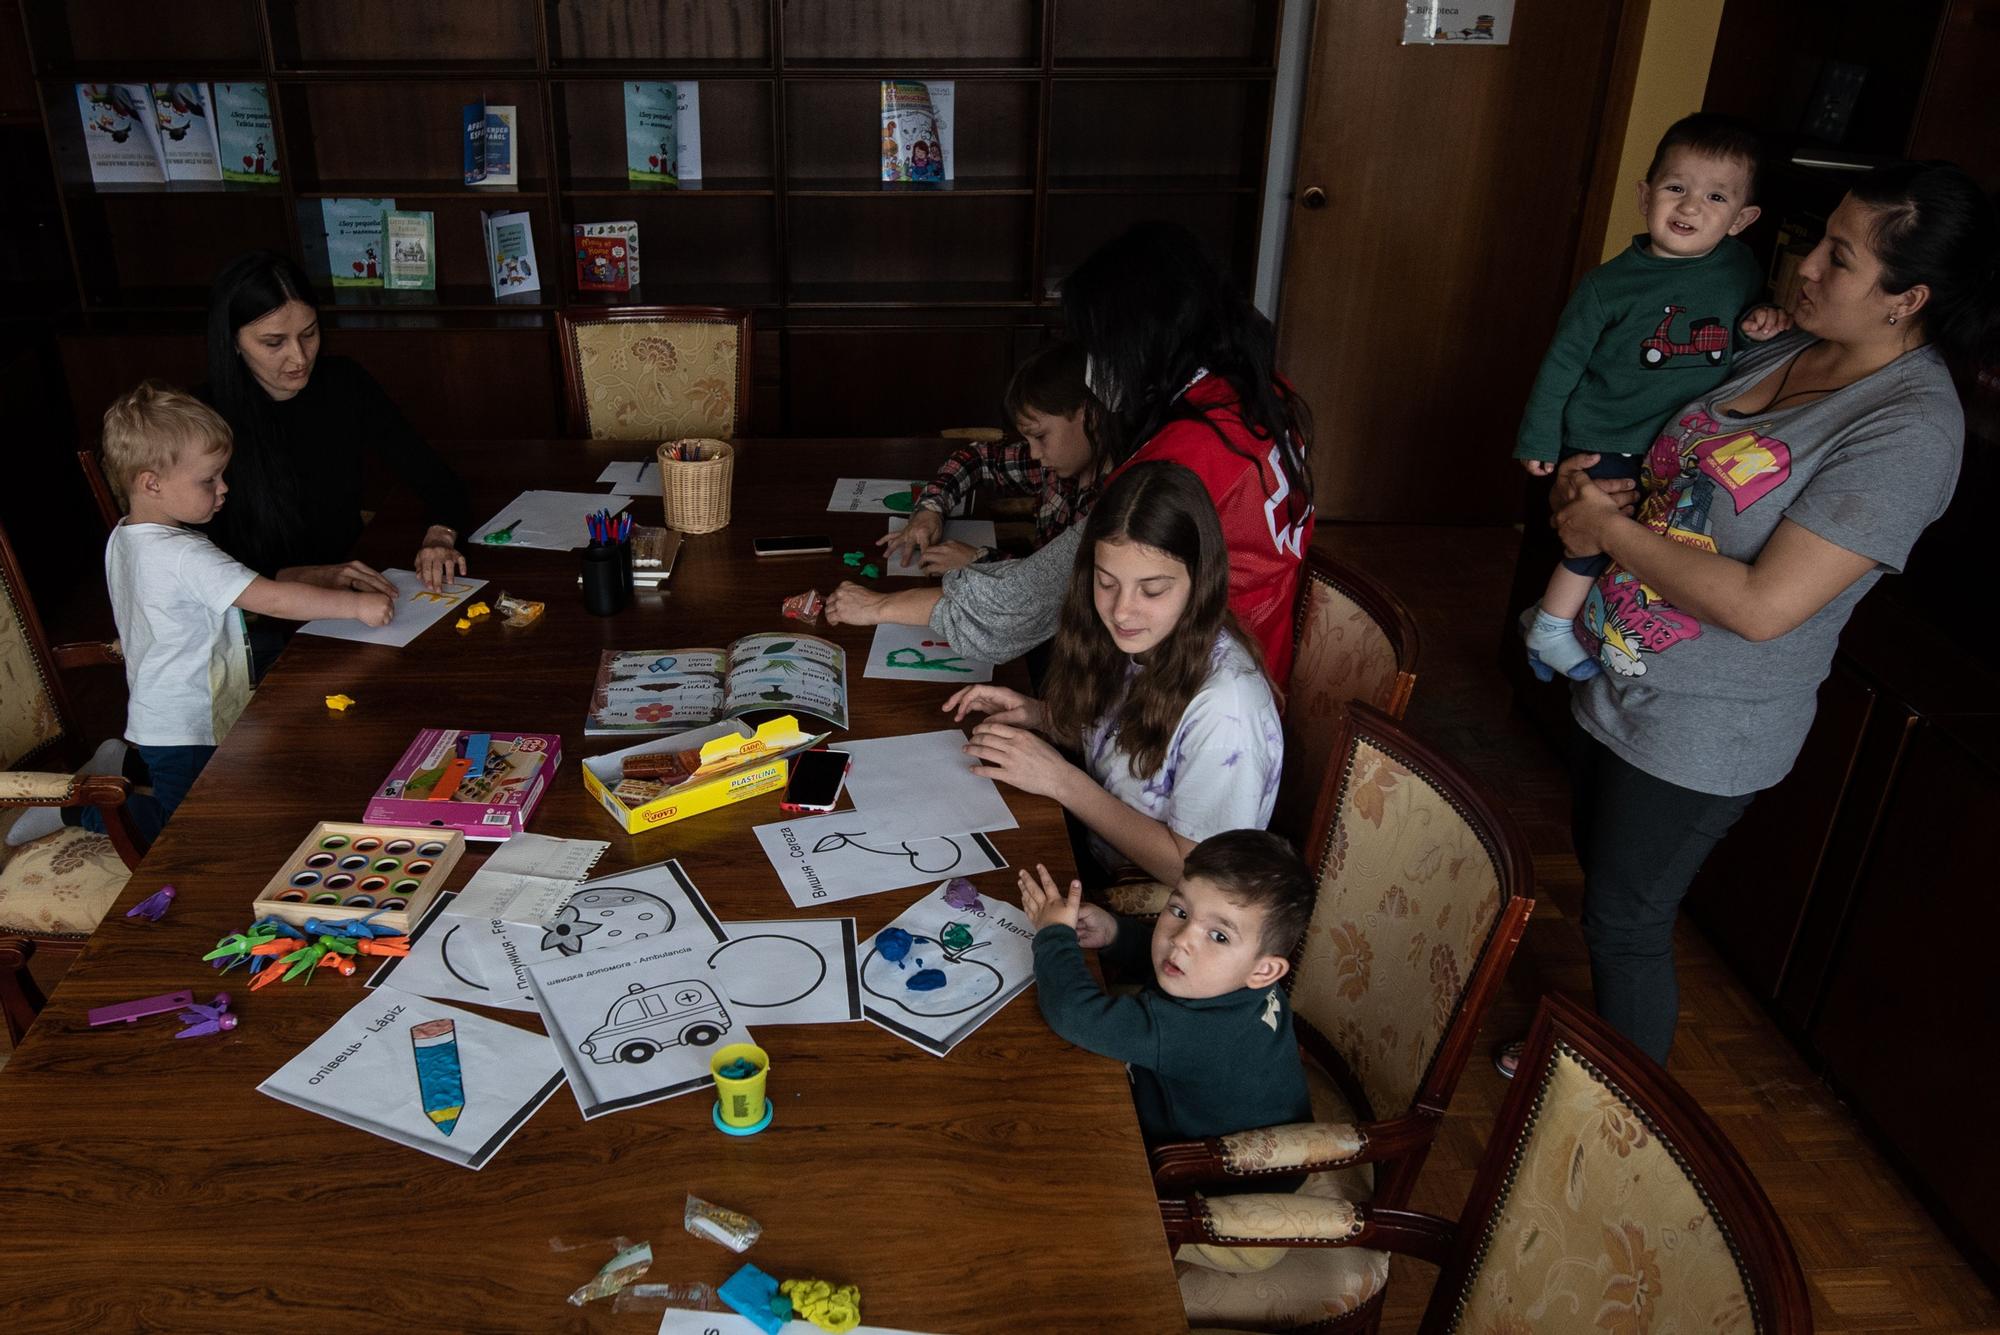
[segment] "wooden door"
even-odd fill
[[[1280,313],[1280,366],[1315,411],[1318,508],[1323,519],[1511,523],[1522,511],[1522,473],[1509,457],[1525,396],[1570,288],[1578,233],[1603,121],[1620,138],[1625,114],[1603,115],[1624,1],[1544,0],[1518,6],[1510,45],[1495,47],[1400,47],[1402,5],[1320,2],[1312,39]]]

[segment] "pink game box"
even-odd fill
[[[418,734],[367,805],[364,820],[407,826],[435,826],[456,829],[473,840],[504,840],[524,830],[559,765],[562,752],[560,736],[551,734],[425,729]]]

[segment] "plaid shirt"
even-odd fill
[[[1066,479],[1033,461],[1025,441],[1010,440],[992,444],[972,443],[952,453],[920,495],[916,505],[949,514],[968,499],[972,490],[983,482],[1008,495],[1035,495],[1037,499],[1034,521],[1035,545],[1037,550],[1087,514],[1097,498],[1100,486],[1084,484],[1080,478]]]

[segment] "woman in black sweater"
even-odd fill
[[[211,536],[226,552],[268,577],[286,577],[329,587],[397,591],[377,570],[348,557],[362,530],[363,455],[372,452],[420,496],[427,524],[412,565],[427,587],[434,589],[467,569],[456,539],[469,522],[469,499],[462,481],[416,432],[369,373],[348,358],[321,355],[318,315],[309,281],[294,261],[273,252],[258,250],[236,259],[219,274],[212,288],[208,330],[208,380],[202,395],[230,423],[236,442],[227,472],[230,500],[208,527]]]

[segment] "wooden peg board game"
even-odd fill
[[[407,932],[435,899],[466,848],[460,831],[434,828],[320,822],[298,846],[252,904],[255,917],[274,916],[301,927],[310,917],[329,922],[360,919],[379,912],[376,922]]]

